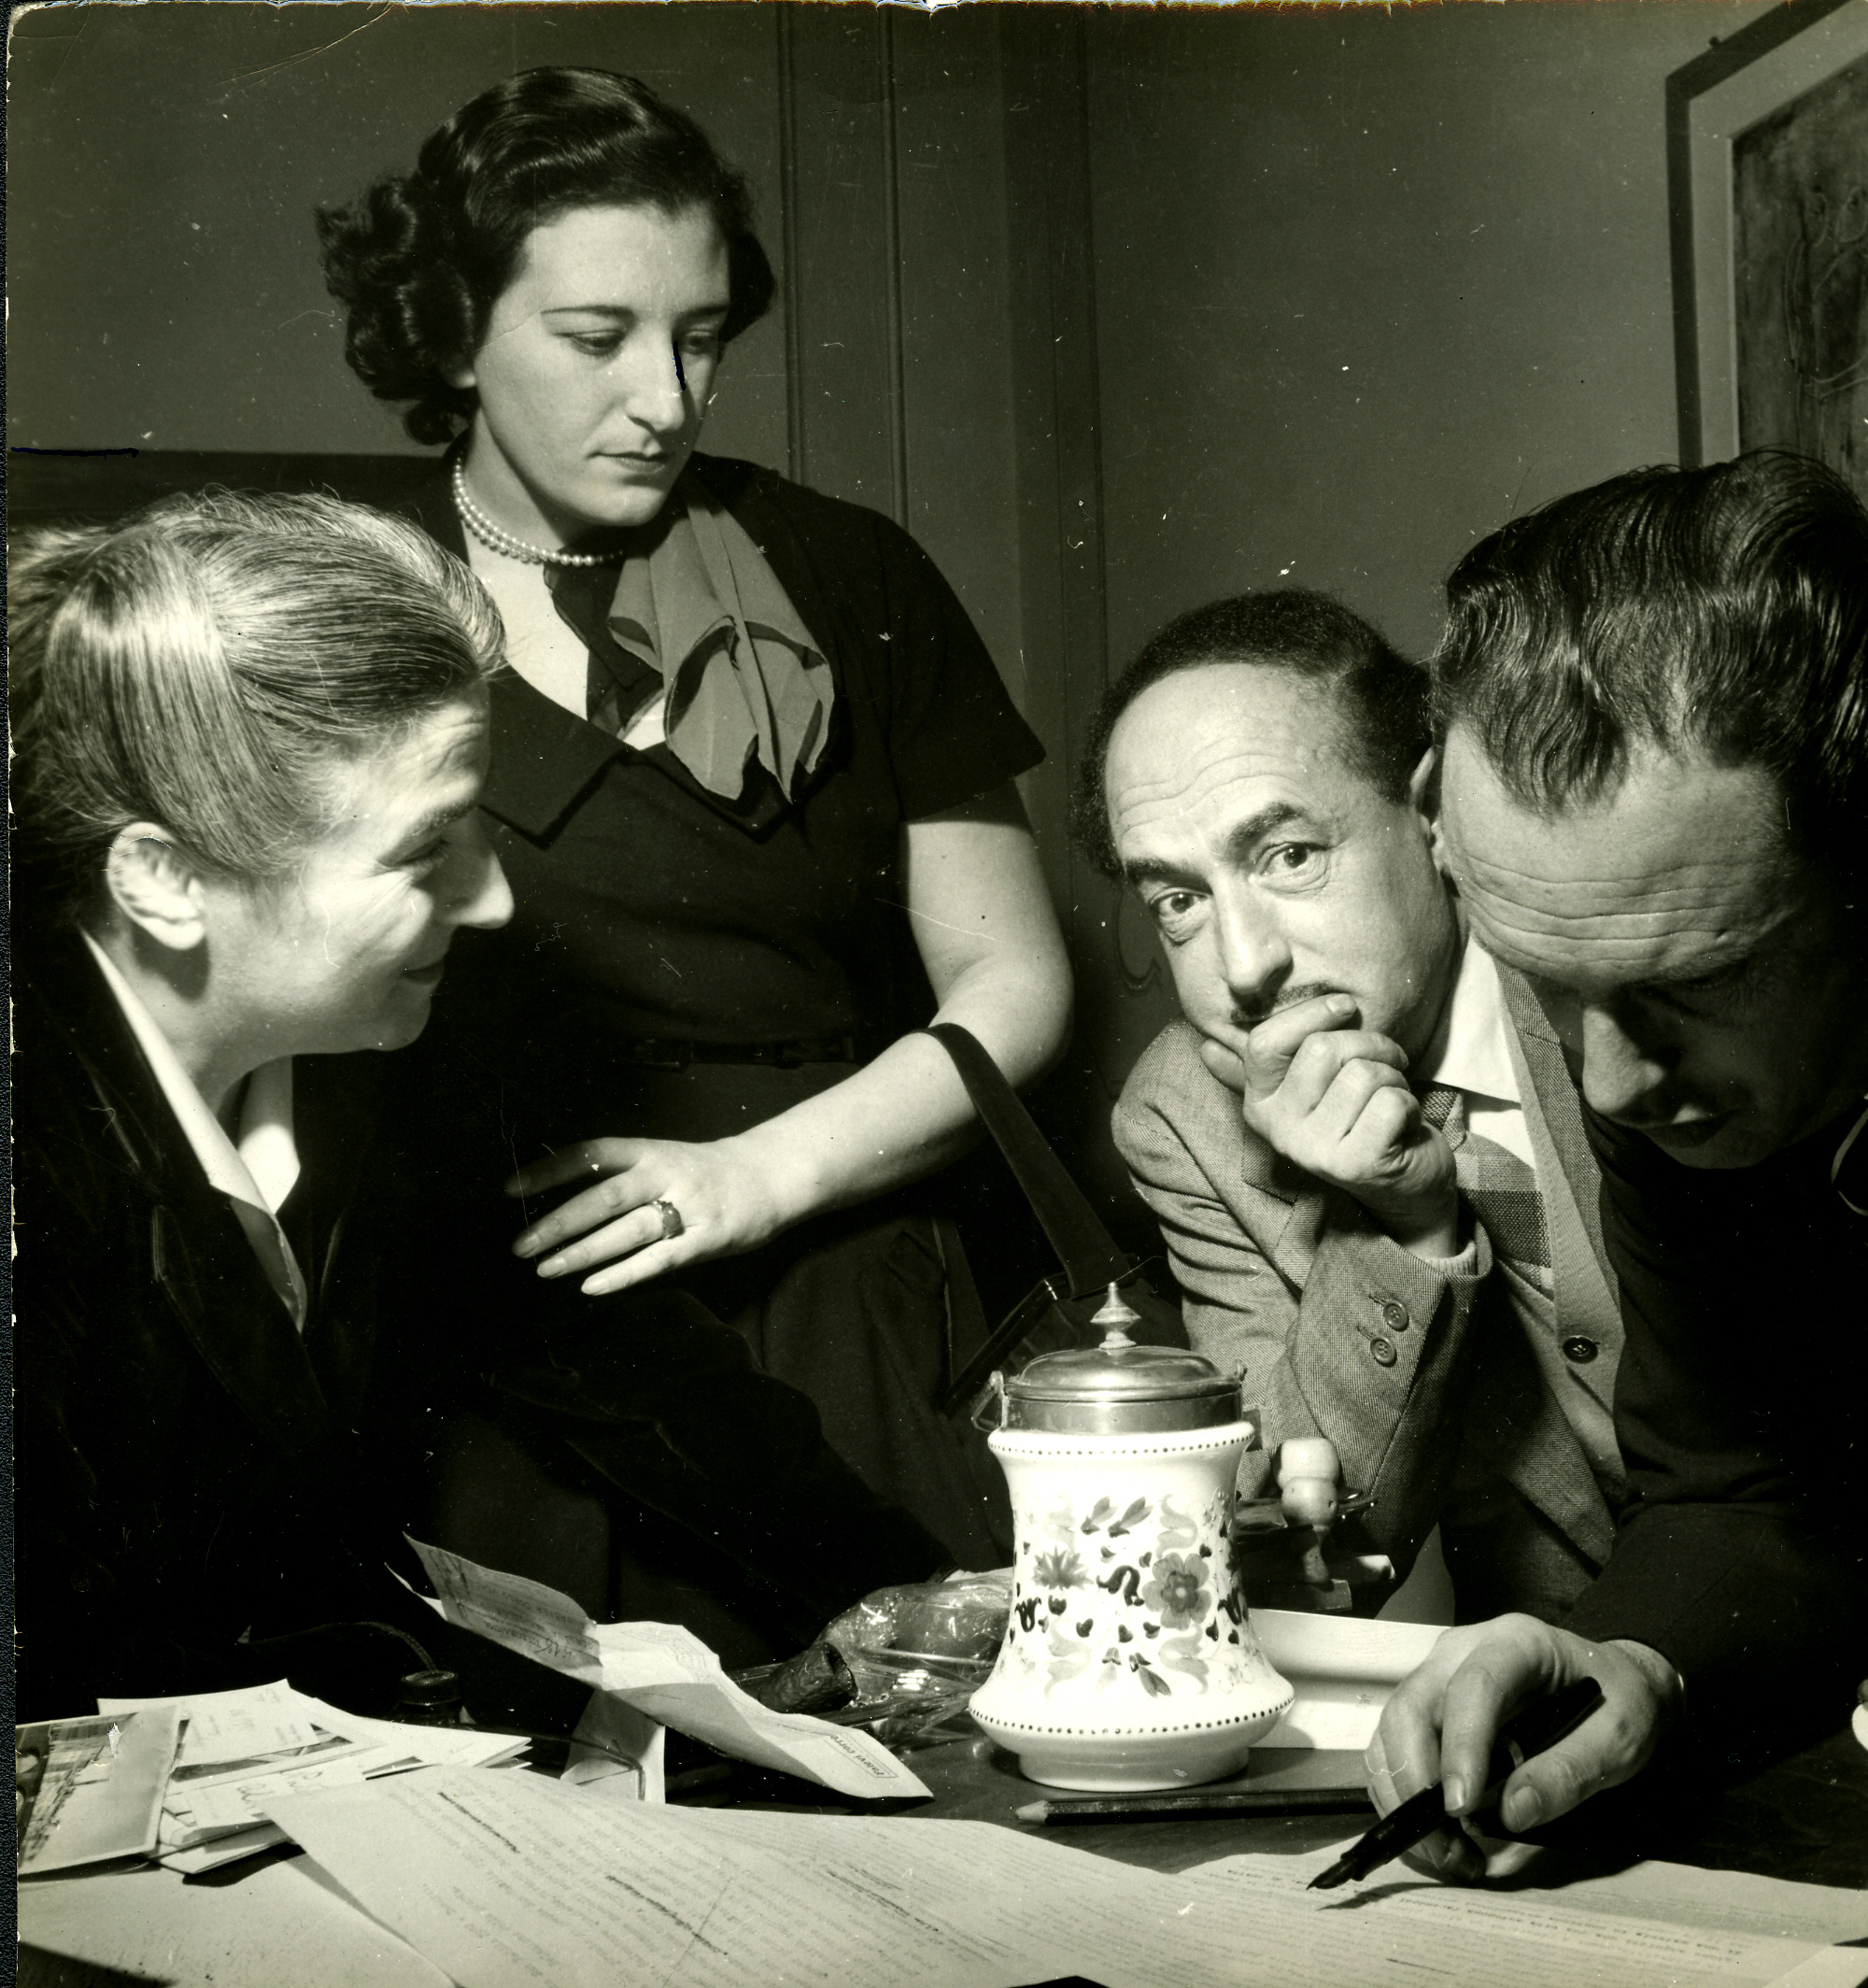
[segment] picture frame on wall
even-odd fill
[[[1868,0],[1790,0],[1668,76],[1666,107],[1680,460],[1691,467],[1759,447],[1790,447],[1826,462],[1868,498]]]

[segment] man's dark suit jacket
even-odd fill
[[[1609,1564],[1567,1621],[1579,1634],[1640,1640],[1665,1654],[1684,1678],[1687,1733],[1737,1759],[1845,1724],[1857,1683],[1868,1673],[1868,1422],[1863,1343],[1868,1304],[1868,1144],[1842,1151],[1861,1102],[1813,1136],[1751,1168],[1705,1172],[1677,1165],[1644,1138],[1585,1115],[1602,1167],[1604,1229],[1620,1279],[1627,1327],[1615,1410],[1631,1492]]]

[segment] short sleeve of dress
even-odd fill
[[[881,734],[902,820],[921,819],[981,796],[1041,761],[1045,751],[1012,703],[984,646],[936,564],[907,532],[876,512],[822,495],[746,464],[697,456],[693,467],[753,537],[804,621],[834,658],[846,693],[866,705],[867,731]]]
[[[956,597],[929,557],[904,532],[878,518],[878,537],[888,582],[891,607],[888,732],[904,819],[919,819],[971,800],[1040,763],[1044,750],[1012,703],[987,651]]]

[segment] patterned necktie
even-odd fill
[[[1536,1269],[1549,1270],[1552,1259],[1544,1209],[1534,1169],[1493,1141],[1467,1130],[1465,1093],[1456,1087],[1436,1084],[1427,1086],[1420,1096],[1423,1119],[1443,1132],[1454,1153],[1458,1186],[1491,1237],[1494,1254]]]

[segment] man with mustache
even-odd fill
[[[1438,1781],[1455,1818],[1471,1814],[1496,1724],[1522,1703],[1588,1674],[1607,1702],[1570,1738],[1513,1773],[1503,1796],[1504,1826],[1523,1832],[1636,1775],[1660,1745],[1729,1771],[1843,1724],[1868,1661],[1861,1329],[1868,1271],[1868,512],[1838,476],[1794,456],[1762,452],[1698,471],[1640,470],[1520,518],[1477,547],[1454,572],[1437,668],[1445,738],[1443,827],[1449,863],[1476,937],[1529,981],[1577,1075],[1603,1177],[1603,1223],[1628,1331],[1614,1408],[1629,1489],[1610,1562],[1560,1628],[1518,1615],[1449,1635],[1389,1705],[1368,1759],[1372,1792],[1383,1809]],[[1425,1843],[1415,1861],[1451,1878],[1481,1871],[1480,1849],[1456,1825]]]
[[[1469,944],[1436,854],[1427,679],[1359,618],[1325,597],[1293,590],[1217,602],[1170,623],[1106,694],[1088,743],[1076,820],[1081,839],[1106,871],[1134,888],[1156,927],[1184,1016],[1152,1044],[1129,1079],[1114,1115],[1117,1143],[1168,1242],[1194,1345],[1243,1378],[1269,1446],[1288,1442],[1286,1476],[1333,1468],[1374,1503],[1342,1536],[1407,1568],[1438,1523],[1463,1621],[1514,1608],[1553,1618],[1583,1589],[1606,1557],[1620,1472],[1609,1413],[1620,1328],[1592,1226],[1595,1182],[1560,1051],[1522,982]]]

